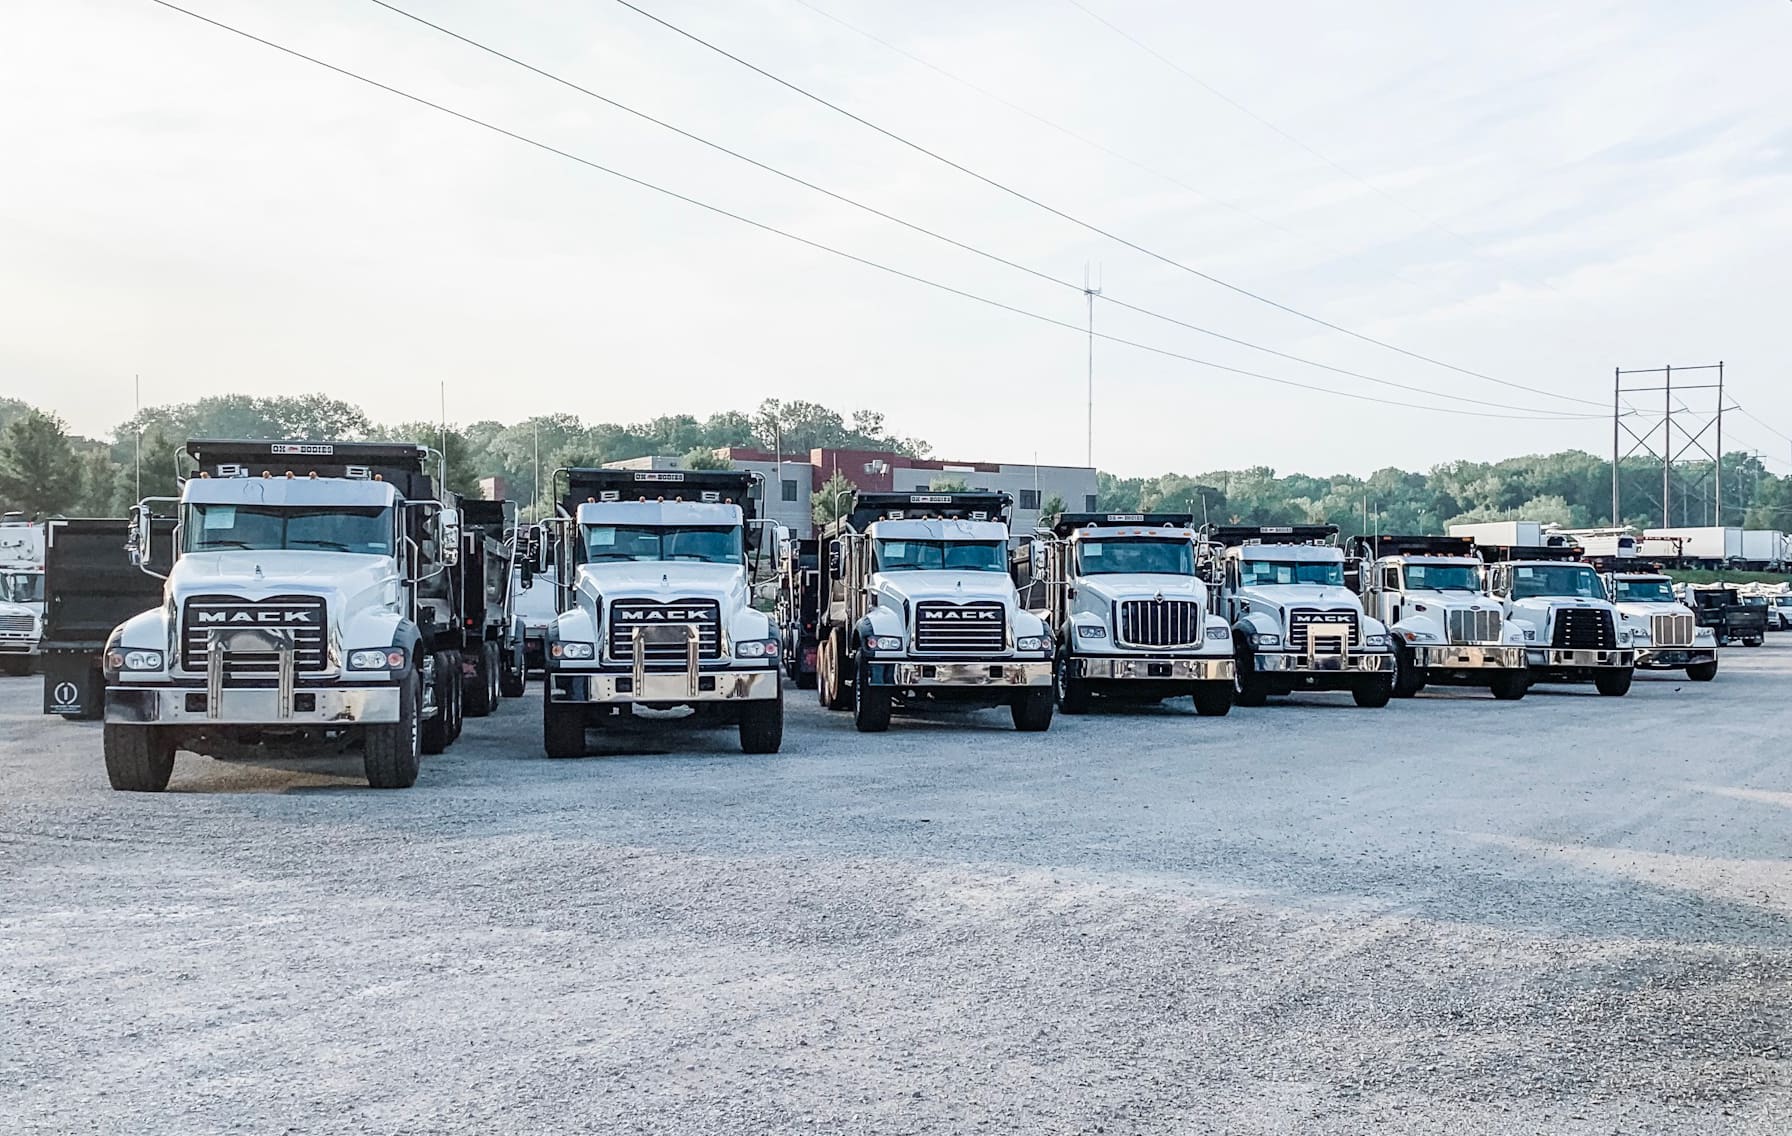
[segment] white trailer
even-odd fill
[[[1448,525],[1448,536],[1471,539],[1478,545],[1487,545],[1503,547],[1540,547],[1546,544],[1544,524],[1538,522],[1516,521],[1497,521]]]
[[[1742,530],[1741,559],[1751,568],[1757,567],[1768,570],[1778,570],[1786,564],[1786,534],[1776,530],[1746,530]]]
[[[1645,530],[1645,539],[1678,538],[1680,542],[1680,557],[1686,560],[1717,566],[1744,559],[1743,530],[1737,527],[1713,526],[1700,527],[1654,528]]]

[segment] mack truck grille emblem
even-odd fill
[[[1360,631],[1357,614],[1350,611],[1325,611],[1306,609],[1298,609],[1290,612],[1288,630],[1288,647],[1296,651],[1306,651],[1309,637],[1309,628],[1316,624],[1329,626],[1349,625],[1349,646],[1354,648],[1360,645]]]
[[[619,599],[610,603],[607,641],[610,658],[624,661],[633,660],[636,629],[693,626],[697,629],[700,660],[714,660],[720,657],[720,610],[717,601],[685,599],[665,603],[651,600]],[[684,643],[646,642],[643,646],[645,663],[651,669],[682,669],[687,663],[687,648]]]
[[[1006,645],[1006,615],[1001,604],[987,601],[963,604],[930,601],[917,604],[915,646],[917,654],[984,655],[1004,652]]]
[[[300,672],[325,670],[327,663],[326,606],[321,596],[276,596],[261,601],[221,595],[190,597],[183,609],[180,633],[180,656],[182,669],[204,671],[213,633],[247,629],[280,630],[291,634],[295,669]],[[225,672],[228,679],[275,678],[279,671],[278,653],[237,651],[229,654]]]

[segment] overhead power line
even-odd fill
[[[909,230],[1067,290],[1084,295],[1085,286],[935,231],[833,190],[704,137],[404,9],[386,0],[369,0],[373,4],[536,75],[727,156]],[[1392,380],[1320,362],[1203,327],[1174,316],[1103,294],[1101,299],[1123,309],[1278,358],[1382,386],[1473,405],[1564,419],[1592,416],[1468,397]]]
[[[914,274],[791,232],[620,171],[539,140],[310,55],[165,0],[149,2],[263,46],[443,114],[691,206],[881,272],[1084,336],[1091,334],[1088,328]],[[1232,374],[1299,389],[1398,408],[1482,418],[1538,420],[1528,415],[1500,414],[1404,402],[1314,385],[1219,363],[1118,336],[1094,332],[1097,339]]]
[[[954,169],[1001,192],[1148,257],[1257,302],[1338,333],[1429,364],[1503,386],[1553,398],[1602,407],[1604,403],[1521,384],[1458,365],[1382,340],[1301,310],[1201,270],[1060,209],[960,163],[861,116],[763,68],[627,0],[615,0],[618,4],[685,38],[785,88],[929,158]]]

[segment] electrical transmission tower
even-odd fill
[[[1680,492],[1680,524],[1723,525],[1722,419],[1724,408],[1724,362],[1705,365],[1626,370],[1618,367],[1614,374],[1612,483],[1612,525],[1622,525],[1621,490],[1623,461],[1640,452],[1661,462],[1660,496],[1646,489],[1644,495],[1660,509],[1662,527],[1673,527],[1674,492]],[[1633,429],[1625,419],[1630,396],[1660,395],[1661,399],[1661,426]],[[1680,395],[1702,405],[1710,399],[1710,409],[1689,407]],[[1709,468],[1694,464],[1689,473],[1685,460],[1690,453],[1692,462],[1709,461]],[[1653,413],[1633,408],[1629,414],[1653,417]],[[1675,375],[1689,375],[1692,381],[1675,382]],[[1632,441],[1628,449],[1623,448],[1624,434]],[[1706,498],[1706,483],[1711,485],[1711,496]],[[1655,377],[1660,385],[1644,385]],[[1636,402],[1646,404],[1651,400],[1638,398]],[[1695,505],[1702,511],[1695,517]]]

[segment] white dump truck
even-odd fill
[[[1396,664],[1393,696],[1411,698],[1430,684],[1485,687],[1499,700],[1522,699],[1530,683],[1523,628],[1506,620],[1502,603],[1488,592],[1485,566],[1472,540],[1456,537],[1381,535],[1353,539],[1350,545],[1366,612],[1389,626]]]
[[[167,786],[177,748],[222,759],[332,757],[358,746],[371,786],[406,788],[418,777],[420,754],[441,752],[459,734],[466,615],[453,571],[462,545],[458,516],[439,492],[439,455],[411,444],[197,440],[186,447],[195,467],[176,501],[175,558],[166,576],[163,603],[120,624],[103,650],[105,763],[114,789],[158,792]],[[145,569],[166,559],[151,549],[153,499],[137,506],[130,544],[133,559]]]
[[[855,494],[844,514],[819,534],[822,547],[817,635],[817,682],[821,704],[833,710],[852,709],[860,732],[887,730],[895,707],[918,713],[937,703],[1009,707],[1017,731],[1048,730],[1053,719],[1055,642],[1045,620],[1022,606],[1008,564],[1010,499],[1006,493],[860,493]]]
[[[1383,708],[1392,696],[1395,661],[1386,625],[1365,613],[1359,596],[1346,584],[1344,551],[1334,543],[1339,530],[1333,525],[1296,526],[1210,526],[1204,531],[1209,550],[1208,573],[1216,589],[1215,609],[1232,628],[1237,674],[1237,703],[1246,706],[1263,706],[1269,696],[1305,691],[1349,691],[1358,707]]]
[[[1628,629],[1623,627],[1596,570],[1582,561],[1578,550],[1571,547],[1490,546],[1476,543],[1488,566],[1490,592],[1501,601],[1506,619],[1519,625],[1524,634],[1527,660],[1533,682],[1593,682],[1601,695],[1622,696],[1630,689],[1636,659]]]
[[[611,726],[640,709],[656,710],[689,707],[703,720],[736,727],[743,753],[776,753],[782,744],[783,716],[778,627],[750,602],[750,558],[763,543],[764,526],[754,522],[751,492],[756,475],[747,472],[576,468],[556,471],[556,486],[565,485],[553,531],[554,564],[557,614],[545,629],[543,744],[548,757],[576,757],[587,752],[587,731]]]
[[[1187,695],[1200,716],[1225,716],[1234,701],[1236,674],[1230,624],[1210,610],[1207,586],[1198,573],[1199,534],[1191,514],[1064,513],[1034,535],[1013,559],[1017,584],[1029,585],[1030,603],[1051,625],[1057,644],[1057,696],[1060,711],[1083,714],[1095,698],[1142,703]]]
[[[1718,672],[1717,642],[1712,628],[1698,626],[1694,611],[1676,597],[1671,579],[1664,574],[1639,572],[1615,572],[1604,577],[1609,593],[1618,612],[1620,628],[1629,631],[1630,644],[1635,650],[1635,667],[1649,669],[1683,669],[1693,681],[1711,681]]]
[[[27,521],[22,514],[9,514],[0,519],[0,673],[22,675],[29,672],[42,638],[45,605],[44,576],[46,543],[44,525]]]

